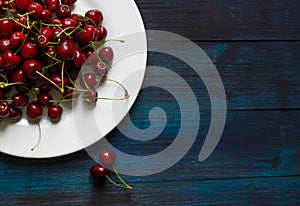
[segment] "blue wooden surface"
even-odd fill
[[[59,158],[44,160],[31,160],[12,157],[4,154],[0,154],[0,205],[33,205],[37,204],[62,205],[232,205],[300,205],[300,128],[300,21],[299,4],[297,0],[281,1],[275,0],[264,3],[258,0],[246,1],[172,0],[174,1],[137,0],[147,29],[165,30],[177,33],[193,40],[209,55],[222,77],[228,99],[228,112],[226,125],[221,141],[212,155],[205,162],[198,162],[197,156],[209,127],[210,116],[209,97],[203,84],[187,65],[169,56],[155,53],[149,53],[148,64],[165,67],[181,75],[191,86],[198,98],[201,115],[200,129],[195,143],[185,157],[174,166],[161,173],[144,177],[124,177],[135,189],[131,191],[120,189],[108,183],[100,186],[89,177],[89,167],[95,163],[84,151]],[[171,144],[178,131],[178,106],[175,100],[165,91],[155,88],[143,89],[131,112],[131,118],[136,125],[142,128],[149,127],[148,112],[154,105],[164,108],[169,118],[166,129],[156,140],[142,143],[127,139],[117,130],[112,131],[109,136],[110,142],[119,149],[127,153],[144,155],[156,153]],[[194,123],[190,121],[189,126],[194,127]],[[158,75],[156,81],[163,78]],[[154,120],[160,122],[160,118]]]

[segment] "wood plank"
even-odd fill
[[[209,43],[198,42],[197,45],[206,52],[216,67],[223,81],[227,97],[229,110],[240,109],[280,109],[299,108],[300,104],[300,43],[296,42],[227,42],[219,43],[215,42]],[[159,53],[150,52],[148,58],[148,66],[158,66],[166,68],[178,74],[188,82],[198,98],[200,109],[209,110],[210,108],[209,98],[205,87],[202,81],[194,70],[177,58]],[[148,95],[143,96],[139,101],[143,101],[148,103],[160,99],[167,101],[169,99],[159,90],[155,91],[151,90]],[[164,44],[172,50],[181,55],[187,52],[189,48],[182,48],[181,45],[160,42],[160,44]],[[163,72],[158,74],[154,74],[150,81],[157,82],[164,82],[167,77]],[[174,85],[172,87],[179,91],[177,95],[185,95],[185,90]]]
[[[283,40],[300,40],[300,12],[299,14],[300,6],[298,0],[280,1],[270,1],[266,4],[262,4],[260,0],[244,1],[237,1],[227,0],[223,1],[209,0],[200,1],[194,0],[188,0],[182,1],[178,0],[170,1],[155,1],[135,0],[140,9],[147,29],[160,30],[164,30],[177,33],[193,40]]]
[[[186,180],[205,180],[225,178],[250,177],[262,177],[291,176],[300,175],[300,139],[299,135],[300,111],[229,111],[227,118],[227,123],[223,135],[219,144],[211,156],[203,162],[198,162],[198,155],[208,129],[210,118],[210,112],[201,112],[201,122],[198,136],[191,150],[176,165],[161,173],[144,177],[124,177],[130,183],[143,182]],[[87,184],[89,173],[89,168],[95,163],[84,151],[71,155],[59,158],[40,160],[32,160],[12,157],[2,154],[0,156],[0,185],[7,185],[7,187],[0,187],[0,193],[10,191],[14,193],[23,193],[26,187],[30,187],[34,188],[45,185],[61,185],[76,184],[81,185]],[[170,119],[164,132],[157,139],[147,142],[139,142],[128,139],[115,130],[108,136],[112,144],[117,148],[129,154],[140,155],[145,155],[154,154],[168,147],[175,137],[179,128],[180,120],[178,119],[177,106],[169,102],[165,103],[161,102],[156,105],[165,109]],[[145,104],[136,104],[131,117],[135,123],[138,122],[137,126],[147,127],[149,123],[147,119],[147,110],[150,108]],[[138,168],[144,166],[146,162],[136,162],[132,163],[118,160],[116,166],[129,166],[133,168]],[[189,121],[187,124],[192,128],[198,126]],[[155,119],[158,123],[163,120]],[[164,164],[163,160],[157,164]]]
[[[74,183],[70,185],[66,184],[52,184],[29,187],[21,192],[16,194],[3,191],[0,195],[0,205],[25,205],[39,204],[62,205],[161,205],[241,205],[300,205],[299,194],[300,181],[299,177],[277,177],[275,178],[257,178],[213,180],[203,181],[180,181],[164,182],[136,183],[134,190],[119,189],[110,184],[102,185],[98,185],[87,182],[83,184]]]

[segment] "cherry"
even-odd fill
[[[11,35],[14,31],[14,24],[12,20],[8,19],[3,19],[5,20],[0,20],[0,29],[1,27],[0,34],[0,38],[4,38],[2,37],[7,38],[11,36]]]
[[[14,32],[10,37],[10,41],[12,49],[13,48],[19,48],[22,44],[25,41],[26,37],[22,32],[18,31]]]
[[[44,81],[39,87],[40,92],[45,93],[49,92],[52,88],[52,86],[50,82],[48,81]]]
[[[63,108],[61,106],[57,105],[51,105],[48,109],[48,115],[49,119],[53,122],[58,122],[61,118],[63,112]]]
[[[101,60],[107,64],[111,64],[112,61],[114,56],[114,53],[111,47],[105,47],[101,48],[99,52],[99,57],[100,55]]]
[[[50,23],[54,25],[62,25],[62,20],[58,18],[52,18]],[[54,29],[59,27],[55,26],[51,26],[50,28]]]
[[[25,19],[22,17],[17,17],[16,20],[18,22],[17,24],[16,22],[14,22],[14,25],[15,29],[21,31],[23,27],[24,26],[20,25],[21,24],[26,25],[25,24]],[[21,23],[19,24],[18,23]]]
[[[23,11],[25,11],[30,3],[34,1],[35,0],[17,0],[15,6],[16,9]]]
[[[73,65],[75,68],[79,68],[83,65],[86,60],[86,58],[84,54],[77,48],[75,48],[75,57],[73,61]]]
[[[32,14],[30,14],[30,15],[36,18],[39,18],[41,16],[43,9],[42,5],[36,2],[31,2],[27,7],[27,12]],[[31,13],[32,12],[34,13]]]
[[[21,57],[25,60],[32,59],[33,59],[37,56],[38,52],[38,50],[34,44],[30,42],[26,42],[22,48],[20,52]]]
[[[61,4],[66,4],[71,5],[69,4],[74,4],[77,0],[61,0]]]
[[[27,116],[30,118],[38,118],[42,115],[43,111],[43,110],[40,104],[36,102],[32,102],[28,104],[27,109]]]
[[[95,105],[98,99],[96,98],[98,98],[98,94],[96,90],[92,89],[93,90],[85,91],[83,95],[87,102],[92,105]]]
[[[0,42],[0,51],[5,52],[12,49],[12,45],[11,44],[10,39],[1,39]]]
[[[106,38],[107,36],[107,29],[103,26],[98,26],[96,27],[97,31],[97,40],[100,41]]]
[[[92,50],[87,50],[85,53],[86,58],[86,62],[84,62],[88,65],[92,64],[96,64],[98,61],[99,60],[97,54],[91,49]]]
[[[58,42],[60,38],[60,40],[65,40],[66,38],[65,34],[60,32],[62,31],[61,30],[57,28],[52,28],[52,34],[50,38],[51,41],[54,42]]]
[[[54,11],[58,8],[59,4],[59,0],[47,0],[45,1],[46,5],[46,8],[50,10],[50,11]]]
[[[5,117],[9,116],[9,111],[11,106],[8,102],[2,101],[0,101],[0,117]]]
[[[81,46],[85,46],[89,44],[91,42],[96,40],[97,38],[97,31],[95,27],[91,25],[85,25],[83,29],[84,29],[84,32],[82,32],[79,38],[79,42],[78,42]]]
[[[42,28],[40,33],[46,37],[50,39],[52,35],[53,31],[53,30],[47,27],[44,27]]]
[[[94,22],[92,23],[93,22],[89,22],[97,26],[101,24],[103,20],[103,16],[101,11],[97,9],[93,9],[88,11],[85,13],[85,16],[92,20]]]
[[[52,12],[51,11],[47,9],[43,9],[41,15],[40,16],[41,20],[45,23],[50,23],[52,18]]]
[[[12,51],[6,51],[3,55],[2,57],[3,65],[2,65],[3,67],[6,71],[11,70],[17,67],[17,65],[18,67],[21,61],[21,58],[13,53]]]
[[[53,73],[55,74],[51,74],[50,79],[50,80],[56,84],[57,86],[61,88],[63,84],[63,82],[64,80],[64,85],[67,85],[68,83],[68,79],[64,76],[63,80],[62,78],[61,74],[59,74]]]
[[[63,25],[64,30],[65,29],[71,27],[77,27],[78,25],[78,20],[77,20],[70,18],[67,18],[63,19],[62,23]]]
[[[99,180],[104,181],[108,174],[108,170],[106,168],[99,164],[95,164],[97,165],[93,165],[90,169],[90,172],[93,178],[96,178],[94,179]]]
[[[20,82],[25,82],[26,78],[23,72],[23,70],[19,69],[15,71],[11,74],[9,80],[10,78],[10,82],[14,83],[18,82],[22,83]]]
[[[59,5],[56,11],[56,14],[58,18],[63,19],[70,17],[71,13],[71,9],[69,5],[61,4],[63,5]]]
[[[52,104],[51,100],[53,100],[53,97],[48,93],[41,93],[39,94],[38,94],[37,98],[37,102],[43,107],[50,107]]]
[[[106,75],[108,71],[108,67],[107,64],[101,61],[100,61],[96,64],[95,64],[93,68],[95,73],[99,76],[102,77]]]
[[[40,72],[42,71],[42,67],[40,63],[38,61],[34,60],[28,60],[23,63],[22,70],[25,76],[26,76],[33,79],[37,79],[39,76],[36,72],[36,71]]]
[[[107,149],[103,149],[100,153],[100,160],[101,160],[103,164],[107,165],[111,165],[115,163],[116,159],[116,155],[111,150]]]
[[[57,54],[59,58],[65,58],[67,60],[73,60],[75,57],[75,44],[70,40],[65,40],[59,44],[56,49]]]
[[[94,73],[89,72],[89,73],[84,74],[83,77],[82,81],[83,81],[82,85],[85,87],[86,86],[90,89],[91,89],[95,88],[96,84],[96,77]]]
[[[26,106],[28,104],[29,98],[26,94],[22,93],[17,93],[13,95],[12,98],[12,106],[15,108],[22,108]]]
[[[17,121],[21,119],[22,117],[22,110],[18,108],[11,107],[9,111],[9,115],[8,117],[13,120]]]
[[[0,9],[4,8],[2,7],[5,6],[5,1],[4,0],[0,0]]]
[[[48,37],[43,34],[39,34],[41,35],[37,35],[34,40],[35,40],[35,43],[37,47],[43,50],[45,50],[48,46],[49,41],[50,41]]]

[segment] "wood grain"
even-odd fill
[[[199,41],[216,40],[222,41],[227,40],[233,41],[234,40],[300,40],[300,13],[299,15],[300,6],[298,0],[280,1],[270,1],[263,5],[260,0],[244,1],[236,1],[228,0],[224,1],[208,0],[203,1],[191,0],[179,1],[181,0],[169,1],[155,1],[135,0],[140,9],[147,29],[162,30],[173,32],[184,36],[190,39]]]

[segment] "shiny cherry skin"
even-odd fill
[[[12,106],[15,108],[20,108],[20,109],[24,107],[28,104],[29,100],[29,99],[28,95],[27,95],[23,93],[17,93],[13,95],[12,98]]]
[[[21,60],[20,56],[16,55],[11,51],[7,51],[3,54],[2,59],[3,63],[2,64],[3,69],[5,69],[7,71],[11,70],[19,66],[21,62]]]
[[[39,34],[41,35],[37,35],[34,40],[36,45],[39,49],[44,50],[48,48],[48,44],[50,41],[48,37],[43,34]]]
[[[101,61],[100,61],[94,65],[93,69],[96,74],[101,77],[105,76],[106,75],[108,71],[108,67],[107,64]]]
[[[22,44],[25,41],[26,37],[22,32],[18,31],[14,32],[10,37],[10,41],[12,49],[13,48],[19,48]]]
[[[54,11],[58,8],[59,4],[59,0],[46,0],[45,2],[46,4],[46,8],[51,11]]]
[[[61,106],[57,105],[51,105],[48,109],[48,115],[49,119],[53,122],[58,122],[61,118],[63,112],[63,108]]]
[[[64,81],[64,85],[68,84],[68,80],[64,75],[64,79],[62,81],[62,77],[61,74],[57,74],[55,73],[50,75],[50,80],[54,82],[55,84],[61,88],[62,86],[63,81]]]
[[[13,120],[18,121],[22,118],[22,114],[23,114],[21,109],[17,108],[11,107],[9,111],[9,115],[8,117]]]
[[[38,52],[38,50],[36,46],[31,42],[26,42],[23,46],[20,52],[20,54],[22,58],[22,59],[26,60],[33,59],[37,56]]]
[[[16,0],[15,8],[17,8],[19,10],[23,11],[27,10],[28,5],[34,1],[35,0]]]
[[[107,36],[107,29],[103,26],[98,26],[96,27],[97,33],[97,40],[100,41],[106,38]]]
[[[65,40],[63,41],[58,45],[56,49],[57,55],[60,58],[65,58],[67,60],[72,60],[74,59],[76,54],[75,53],[75,48],[76,48],[74,43],[70,40]]]
[[[26,112],[28,117],[31,118],[37,118],[41,117],[42,113],[43,115],[43,110],[40,104],[36,102],[32,102],[28,104]]]
[[[0,42],[0,51],[5,52],[12,49],[12,45],[11,44],[10,39],[1,39]]]
[[[71,14],[71,9],[69,5],[63,4],[61,5],[59,5],[56,11],[56,14],[58,18],[62,19],[69,18]]]
[[[8,102],[2,101],[0,101],[0,117],[8,117],[9,115],[9,111],[11,106]]]
[[[78,20],[77,20],[70,18],[66,18],[62,20],[63,28],[65,29],[71,27],[77,27],[78,25]],[[73,30],[72,28],[71,30]]]
[[[34,13],[32,13],[29,15],[36,18],[40,18],[42,13],[43,9],[42,5],[36,2],[31,2],[27,7],[27,12],[32,12]],[[32,11],[36,11],[34,12]]]
[[[0,34],[0,38],[9,38],[14,31],[15,27],[14,29],[14,22],[12,20],[8,19],[3,19],[5,20],[0,20],[0,29],[1,27]]]
[[[97,9],[93,9],[91,10],[90,10],[85,13],[85,17],[87,17],[93,21],[93,23],[91,22],[89,22],[90,24],[95,24],[97,26],[101,24],[103,20],[103,15],[101,11]]]
[[[101,60],[107,64],[111,64],[112,61],[114,56],[114,53],[111,47],[108,46],[106,47],[101,48],[99,52],[99,57],[100,55]]]
[[[97,31],[95,27],[91,25],[85,25],[83,29],[84,29],[84,33],[83,31],[79,37],[78,44],[79,42],[80,46],[85,46],[89,44],[91,42],[96,40],[97,38]]]
[[[47,9],[43,9],[41,14],[40,19],[45,23],[50,23],[52,18],[52,12],[51,11]]]
[[[25,82],[26,80],[26,78],[22,70],[20,69],[18,69],[12,73],[9,77],[9,79],[11,83],[20,82]]]
[[[36,79],[40,76],[35,72],[39,71],[37,72],[42,72],[42,67],[40,63],[36,60],[28,60],[23,63],[22,70],[25,76],[30,78],[32,79]]]
[[[39,94],[38,94],[37,98],[37,102],[43,107],[50,107],[53,103],[49,101],[53,100],[52,94],[51,96],[49,93],[41,93]]]
[[[97,180],[101,180],[101,181],[105,180],[105,179],[108,174],[108,170],[103,166],[99,164],[95,164],[97,165],[93,165],[90,169],[90,172],[93,178]]]
[[[95,74],[91,72],[89,72],[83,75],[83,80],[81,81],[83,81],[82,85],[85,87],[86,86],[90,89],[91,89],[95,88],[96,84],[97,83]]]
[[[85,63],[86,59],[85,54],[81,52],[81,50],[77,48],[75,48],[75,55],[74,59],[72,63],[75,68],[79,68]]]
[[[103,164],[107,165],[111,165],[115,163],[116,159],[116,157],[115,153],[108,149],[103,149],[100,153],[100,160],[101,160]]]

